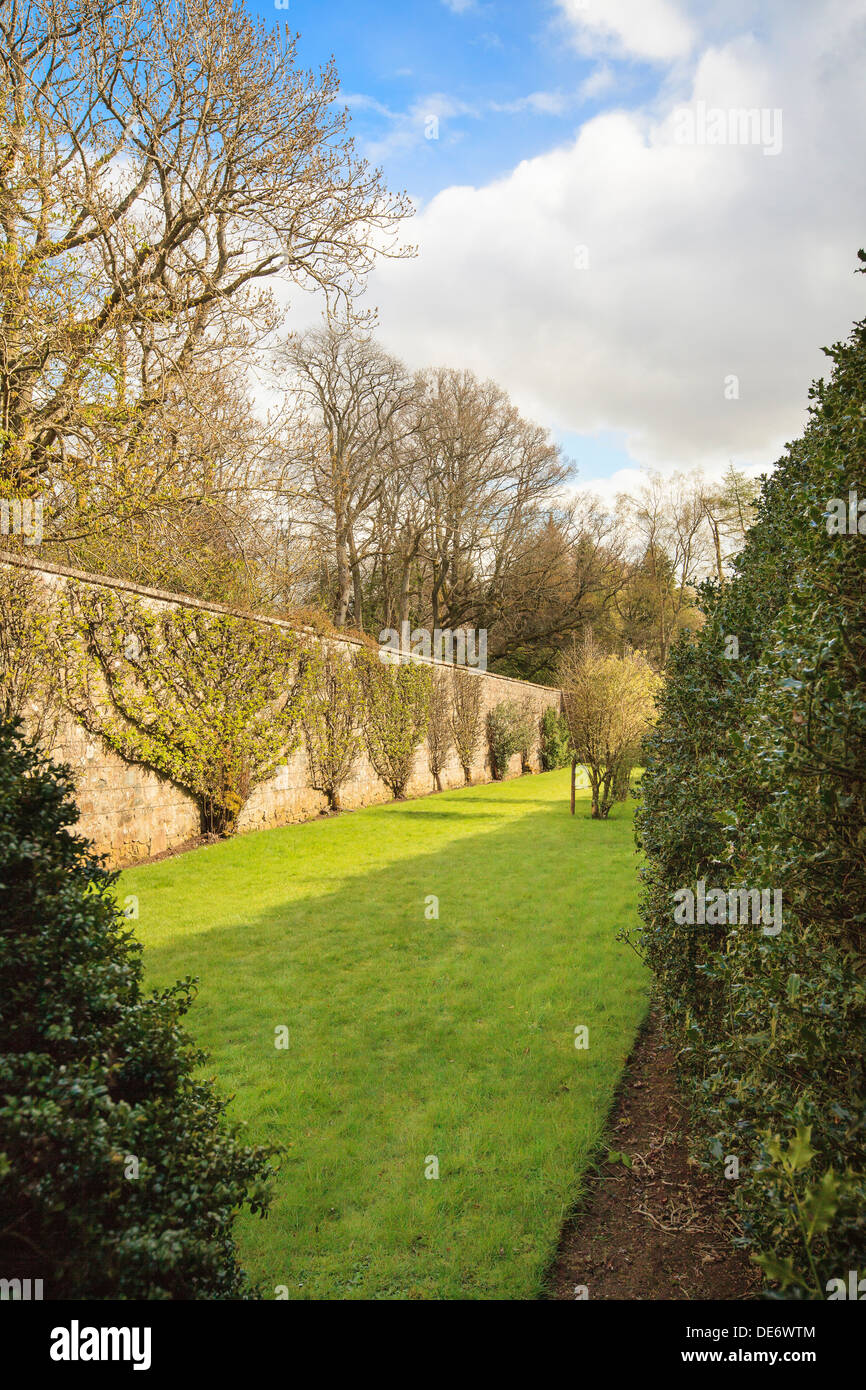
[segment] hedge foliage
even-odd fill
[[[745,1241],[761,1265],[769,1287],[787,1297],[826,1297],[829,1281],[866,1267],[864,1057],[866,1006],[863,953],[866,924],[866,534],[831,534],[827,519],[834,499],[866,498],[866,323],[859,323],[847,342],[829,349],[833,375],[813,385],[808,426],[763,484],[757,517],[729,584],[703,587],[704,628],[672,651],[658,724],[648,739],[637,836],[646,856],[642,943],[661,984],[667,1019],[706,1140],[704,1159],[721,1173],[730,1155],[739,1159],[740,1177],[732,1182]],[[704,926],[676,922],[674,894],[701,881],[709,888],[781,890],[782,925],[777,934],[751,922]]]
[[[45,1299],[226,1299],[254,1294],[238,1265],[232,1234],[234,1215],[243,1207],[265,1214],[270,1167],[265,1151],[244,1146],[224,1119],[225,1104],[197,1073],[203,1059],[180,1024],[194,993],[192,980],[149,995],[142,990],[141,952],[111,894],[114,879],[92,855],[89,843],[68,831],[77,818],[69,770],[53,766],[20,736],[18,724],[0,724],[0,1268],[4,1278],[42,1279]]]

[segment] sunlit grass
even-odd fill
[[[250,835],[124,873],[118,893],[137,895],[149,981],[159,985],[190,973],[201,978],[200,994],[188,1020],[221,1087],[237,1096],[230,1110],[248,1122],[250,1138],[284,1146],[271,1216],[239,1223],[242,1258],[267,1295],[285,1285],[291,1298],[523,1298],[538,1295],[563,1217],[580,1192],[581,1173],[599,1140],[618,1076],[647,1003],[647,976],[633,952],[616,940],[617,931],[636,919],[637,885],[629,806],[616,806],[608,822],[590,821],[584,793],[570,817],[567,770],[454,792]],[[574,1048],[577,1025],[589,1026],[589,1049]],[[289,1049],[275,1048],[275,1029],[289,1028]],[[424,1177],[436,1156],[439,1180]]]

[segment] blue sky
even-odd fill
[[[803,427],[810,380],[826,367],[820,347],[839,338],[864,311],[864,280],[851,275],[866,234],[866,163],[851,158],[866,122],[866,17],[858,0],[605,0],[290,0],[286,11],[270,0],[246,0],[263,21],[300,31],[300,62],[316,68],[334,54],[359,150],[383,168],[390,188],[407,190],[419,210],[405,232],[421,253],[412,261],[382,262],[371,277],[368,302],[378,306],[380,340],[409,364],[466,367],[500,382],[523,411],[551,429],[578,465],[580,482],[606,495],[633,485],[639,470],[699,469],[719,476],[729,464],[763,472]],[[756,140],[721,147],[679,139],[677,122],[700,107],[771,112],[781,137],[772,151]]]
[[[618,63],[616,81],[608,64],[601,78],[593,58],[578,56],[568,42],[559,6],[530,0],[451,0],[411,0],[406,5],[390,0],[290,0],[290,10],[278,11],[272,0],[255,0],[251,7],[268,22],[286,22],[301,35],[299,57],[306,66],[317,66],[334,53],[358,143],[384,167],[390,186],[405,188],[420,205],[451,184],[483,184],[509,173],[516,164],[573,137],[580,124],[611,100],[636,102],[645,98],[659,76],[646,64]],[[606,87],[601,97],[580,89],[594,78]],[[439,115],[438,138],[430,138],[429,117]]]

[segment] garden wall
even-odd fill
[[[80,820],[77,827],[114,866],[125,866],[186,844],[200,833],[198,809],[188,794],[139,766],[127,764],[69,718],[62,715],[51,756],[70,765],[76,778]],[[240,831],[256,830],[312,818],[326,809],[326,797],[309,786],[306,752],[302,744],[273,777],[256,789],[241,814]],[[50,590],[57,592],[69,581],[141,595],[155,606],[186,607],[224,613],[236,611],[220,605],[87,574],[17,556],[0,556],[0,562],[34,569]],[[476,670],[471,675],[482,683],[482,715],[503,698],[529,699],[539,718],[546,707],[560,708],[559,690]],[[341,804],[348,810],[392,799],[389,792],[363,754],[341,792]],[[434,791],[434,780],[429,770],[426,743],[418,748],[406,796],[417,797]],[[454,751],[441,776],[443,789],[462,786],[465,779]],[[493,780],[483,740],[472,771],[473,783]],[[510,776],[520,773],[520,755],[513,755]],[[292,626],[275,619],[266,619],[278,626]],[[341,639],[344,645],[358,645],[349,639]]]

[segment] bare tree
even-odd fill
[[[424,461],[424,490],[427,532],[422,551],[429,575],[428,609],[432,627],[458,627],[477,620],[485,592],[497,593],[509,563],[517,553],[538,511],[550,502],[569,470],[546,431],[522,418],[503,390],[493,382],[481,382],[470,372],[444,369],[427,373],[424,400],[415,429],[420,454]]]
[[[276,325],[281,314],[268,283],[277,275],[349,299],[379,253],[393,253],[396,227],[409,208],[353,150],[333,64],[314,75],[297,67],[295,39],[249,17],[238,0],[217,6],[198,0],[1,0],[0,65],[5,95],[0,111],[0,443],[4,486],[25,494],[54,488],[63,532],[76,528],[81,511],[119,521],[175,497],[171,451],[151,457],[154,431],[207,365],[247,362],[256,337]]]
[[[407,412],[414,398],[415,384],[400,362],[377,347],[368,333],[349,318],[290,340],[280,356],[294,374],[292,383],[308,413],[309,427],[296,455],[295,496],[312,526],[329,531],[336,567],[335,624],[344,627],[352,603],[355,627],[364,630],[362,567],[377,546],[372,527],[372,510],[382,497],[389,468],[408,426]]]

